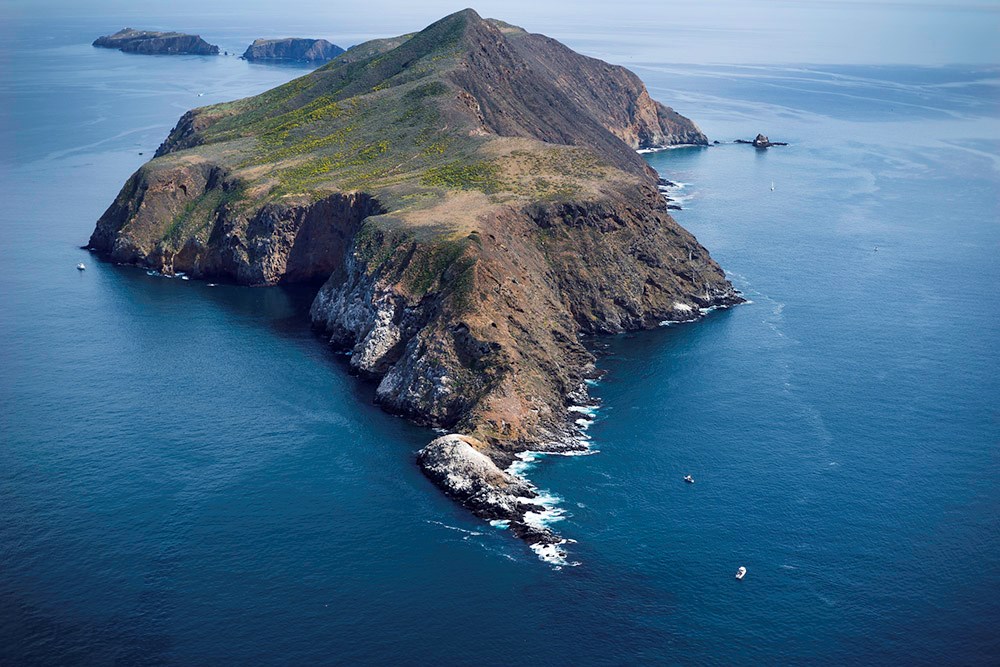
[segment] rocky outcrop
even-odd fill
[[[208,43],[199,36],[175,32],[161,32],[137,30],[130,28],[125,28],[113,34],[101,37],[93,42],[93,46],[116,49],[129,53],[148,54],[181,55],[187,54],[200,55],[218,55],[219,47]]]
[[[735,143],[746,144],[750,144],[759,149],[765,149],[774,146],[786,146],[787,142],[771,142],[767,136],[759,133],[753,140],[736,140]]]
[[[654,171],[635,151],[647,145],[707,142],[694,123],[651,99],[641,82],[629,71],[574,53],[555,41],[464,10],[411,35],[361,45],[305,76],[258,96],[185,113],[152,160],[135,173],[97,224],[89,247],[110,260],[253,286],[325,279],[311,308],[312,324],[336,347],[350,352],[351,369],[378,382],[374,398],[386,410],[453,433],[425,448],[418,460],[428,477],[482,518],[508,520],[515,535],[550,548],[562,541],[540,523],[531,485],[504,470],[527,451],[563,452],[585,447],[570,407],[586,400],[585,379],[594,374],[594,360],[580,336],[651,328],[668,321],[690,321],[708,309],[730,306],[742,300],[703,246],[670,217]]]
[[[286,60],[324,63],[345,52],[342,48],[324,39],[290,38],[282,39],[257,39],[243,53],[242,58],[251,61]]]
[[[425,474],[449,496],[461,503],[482,519],[506,522],[512,533],[533,545],[549,545],[557,547],[565,542],[546,527],[533,519],[532,515],[541,515],[547,508],[542,505],[536,490],[531,484],[500,469],[486,453],[490,450],[483,442],[461,434],[451,434],[435,439],[418,453],[418,462]]]

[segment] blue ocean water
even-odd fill
[[[591,341],[607,374],[592,392],[603,402],[591,430],[595,455],[539,459],[526,474],[559,499],[573,566],[554,569],[518,542],[446,500],[417,470],[413,453],[435,435],[373,407],[372,390],[309,332],[306,313],[313,288],[249,289],[159,278],[95,261],[81,249],[96,219],[186,108],[257,93],[304,72],[221,58],[131,56],[88,46],[99,27],[95,22],[49,26],[43,45],[28,31],[0,47],[0,475],[0,664],[404,663],[695,664],[996,664],[1000,659],[1000,334],[1000,67],[673,66],[654,62],[629,63],[658,97],[698,121],[712,139],[750,138],[760,131],[791,145],[763,152],[732,144],[651,154],[648,159],[665,177],[680,183],[678,221],[696,234],[753,302],[693,324]],[[732,578],[740,564],[750,571],[742,583]]]

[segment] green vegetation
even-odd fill
[[[464,255],[457,260],[448,272],[449,284],[451,288],[450,303],[456,314],[464,313],[471,309],[475,284],[476,266],[476,259]]]
[[[418,86],[408,91],[403,97],[404,101],[410,103],[417,102],[429,98],[443,95],[448,92],[448,88],[442,81],[434,81]]]
[[[421,182],[425,185],[466,190],[478,190],[488,194],[496,193],[502,189],[503,184],[499,177],[501,172],[498,166],[494,163],[482,161],[467,163],[455,161],[448,164],[427,169]]]
[[[379,220],[368,220],[354,236],[354,256],[356,260],[366,266],[366,272],[370,275],[377,271],[392,255],[395,251],[409,240],[409,236],[400,230],[393,228],[384,217]]]
[[[228,183],[224,188],[213,188],[186,204],[183,210],[169,223],[162,236],[163,240],[175,245],[183,241],[186,236],[198,236],[203,231],[208,230],[215,219],[215,213],[225,206],[241,201],[246,195],[246,188],[244,183]]]
[[[465,251],[467,242],[447,240],[432,245],[419,248],[413,255],[402,276],[401,283],[412,296],[419,298],[428,293],[437,289],[445,273]]]
[[[179,240],[181,236],[181,232],[185,231],[185,228],[193,213],[204,198],[204,194],[201,198],[189,202],[181,212],[173,220],[168,226],[163,235],[163,240],[175,242]]]
[[[348,51],[318,70],[257,96],[196,110],[178,131],[177,140],[198,145],[176,154],[181,161],[186,153],[218,165],[248,185],[234,194],[209,193],[186,206],[167,227],[164,238],[179,243],[183,236],[209,227],[219,207],[226,203],[248,213],[266,202],[316,200],[332,192],[365,191],[399,214],[402,227],[413,225],[412,235],[433,235],[436,240],[461,228],[466,235],[480,211],[455,208],[437,219],[432,211],[452,200],[456,192],[480,192],[488,198],[464,197],[472,208],[525,200],[554,201],[576,198],[606,178],[607,170],[586,150],[488,134],[475,116],[475,106],[449,75],[457,66],[468,67],[467,25],[462,19],[437,24],[414,36],[373,42]],[[408,288],[418,295],[434,289],[444,267],[461,260],[460,247],[481,245],[478,236],[464,238],[415,262],[406,275]],[[370,266],[382,263],[402,239],[375,241],[359,240],[358,249]],[[252,190],[254,199],[243,199]]]
[[[332,172],[340,172],[344,180],[353,180],[363,183],[385,174],[382,169],[371,169],[366,172],[358,171],[348,171],[352,168],[365,166],[377,160],[389,151],[390,143],[384,139],[372,144],[366,145],[355,144],[344,150],[327,157],[312,159],[283,170],[278,173],[280,184],[276,194],[291,194],[301,192],[328,178]]]
[[[458,51],[453,43],[461,31],[454,27],[437,36],[421,35],[423,42],[434,41],[430,50],[427,43],[411,46],[409,39],[386,40],[384,52],[376,42],[367,57],[359,52],[344,54],[316,72],[255,97],[205,108],[192,122],[199,136],[198,154],[212,161],[228,162],[243,179],[263,184],[264,199],[274,200],[289,195],[315,195],[336,190],[373,190],[393,184],[431,184],[438,188],[471,189],[493,192],[500,188],[495,166],[455,158],[473,152],[482,139],[453,137],[447,123],[441,123],[441,104],[450,100],[448,84],[431,76],[440,71]],[[434,170],[449,154],[453,158],[446,168]],[[185,228],[183,220],[175,228]]]

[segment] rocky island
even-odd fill
[[[766,149],[773,146],[788,146],[787,142],[773,142],[765,135],[758,133],[756,137],[752,140],[737,139],[734,143],[741,144],[749,144],[759,149]]]
[[[344,49],[323,39],[289,38],[282,39],[257,39],[243,53],[242,58],[249,61],[287,60],[324,63],[343,53]]]
[[[630,71],[576,53],[556,41],[464,9],[410,35],[358,45],[312,73],[254,97],[186,112],[151,160],[134,173],[97,224],[87,247],[108,260],[252,286],[325,279],[311,308],[312,322],[331,344],[348,352],[355,372],[379,381],[374,399],[387,410],[447,432],[420,451],[417,462],[434,484],[482,518],[501,522],[543,554],[558,556],[563,540],[537,519],[544,509],[532,484],[507,470],[525,452],[564,452],[586,448],[577,420],[588,401],[585,380],[595,375],[594,359],[580,337],[654,327],[743,301],[704,247],[670,217],[654,171],[635,150],[708,141],[693,122],[650,98],[642,82]]]
[[[208,43],[199,36],[175,32],[160,32],[137,30],[130,28],[125,28],[113,34],[101,37],[93,42],[93,46],[98,47],[117,49],[127,53],[150,54],[183,55],[219,55],[219,47]]]

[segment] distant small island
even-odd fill
[[[294,38],[284,38],[282,39],[256,39],[245,51],[241,58],[250,61],[288,60],[324,63],[343,53],[344,49],[324,39]]]
[[[138,30],[126,27],[114,34],[100,37],[93,42],[93,46],[98,47],[117,49],[127,53],[178,55],[219,55],[219,47],[208,43],[199,36],[175,32],[161,32]]]

